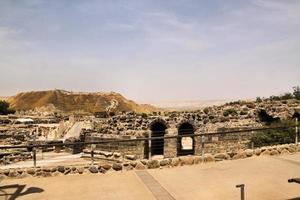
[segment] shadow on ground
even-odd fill
[[[26,185],[13,184],[13,185],[0,186],[0,199],[9,200],[14,200],[21,196],[22,196],[35,193],[40,193],[44,191],[43,189],[36,187],[30,187],[25,190]]]

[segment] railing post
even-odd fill
[[[32,148],[33,154],[34,169],[35,167],[36,169],[36,147],[34,147]],[[36,145],[36,138],[38,134],[38,125],[36,128],[36,132],[33,139],[33,144]]]
[[[150,161],[151,157],[151,141],[152,143],[151,138],[151,134],[149,131],[148,137],[149,141],[148,139],[148,152],[149,150],[148,154],[148,158]]]
[[[296,126],[295,127],[295,143],[297,146],[298,142],[298,119],[296,116],[295,123]]]
[[[32,152],[33,152],[33,156],[34,168],[36,168],[36,147],[33,147]]]
[[[202,159],[202,163],[204,163],[204,154],[205,150],[204,152],[205,143],[204,145],[205,136],[202,135],[201,138],[201,153]]]
[[[239,184],[241,185],[236,185],[236,188],[240,188],[241,198],[241,200],[244,200],[245,199],[244,190],[245,185],[243,184]]]
[[[251,145],[251,149],[254,150],[254,142],[252,140]],[[254,131],[251,131],[251,137],[253,137],[254,133]]]
[[[5,155],[3,158],[3,162],[5,166],[7,163],[7,159]]]
[[[94,145],[93,143],[91,146],[91,159],[92,163],[90,164],[94,165],[94,151],[96,147],[95,143]]]

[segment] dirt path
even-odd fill
[[[110,172],[107,174],[99,174],[73,175],[44,178],[36,178],[32,177],[23,179],[9,180],[2,180],[0,188],[0,199],[7,199],[12,196],[21,200],[54,199],[70,200],[95,199],[162,199],[165,197],[184,200],[215,199],[229,200],[240,199],[240,191],[235,186],[242,183],[245,184],[245,199],[250,200],[264,199],[265,200],[300,199],[300,184],[288,183],[288,178],[293,178],[300,177],[300,153],[292,155],[288,155],[277,157],[254,157],[246,159],[231,161],[225,161],[201,165],[187,166],[165,169],[161,169],[147,170],[147,176],[137,175],[135,171],[119,172]]]

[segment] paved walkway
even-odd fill
[[[149,171],[144,170],[142,171],[136,171],[136,173],[142,181],[148,188],[150,190],[157,200],[174,200],[174,199],[167,190],[160,185],[158,181],[151,176],[148,172]]]
[[[3,180],[0,184],[0,199],[9,199],[6,197],[14,197],[11,199],[26,200],[34,200],[41,199],[45,200],[60,199],[64,200],[99,199],[135,199],[139,200],[156,199],[194,199],[200,200],[227,199],[229,200],[240,199],[240,192],[235,186],[242,183],[245,184],[245,200],[253,199],[276,200],[292,200],[300,199],[300,185],[295,183],[288,183],[287,179],[300,177],[300,153],[292,155],[288,155],[279,157],[255,157],[241,160],[229,161],[200,165],[186,166],[167,169],[157,169],[138,172],[133,171],[123,172],[114,172],[106,174],[101,174],[73,175],[45,178],[29,178],[13,180]]]
[[[61,153],[45,152],[47,153],[43,153],[43,159],[40,157],[42,157],[41,153],[37,153],[37,166],[48,166],[59,165],[67,163],[74,163],[79,161],[83,162],[83,159],[81,159],[81,154],[77,154]],[[29,167],[33,167],[33,160],[26,160],[28,161],[23,161],[7,165],[4,165],[0,166],[0,169],[17,168]]]

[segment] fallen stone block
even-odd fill
[[[149,169],[159,168],[160,166],[160,162],[157,160],[151,160],[147,162],[147,165]]]
[[[93,165],[89,167],[89,171],[92,173],[98,173],[98,166],[94,165]]]
[[[119,171],[123,169],[121,168],[123,168],[121,164],[117,163],[114,163],[112,166],[112,167],[115,171]]]

